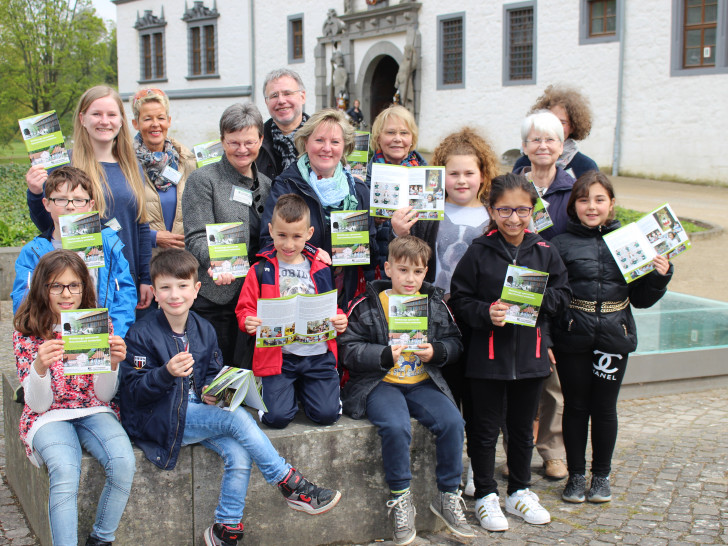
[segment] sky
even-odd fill
[[[97,14],[105,20],[110,19],[114,21],[116,20],[116,6],[112,4],[110,0],[92,0],[92,3],[96,10]]]

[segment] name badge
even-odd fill
[[[113,218],[108,221],[105,225],[110,228],[116,232],[122,231],[122,227],[116,218]]]
[[[177,185],[181,179],[181,173],[175,169],[168,165],[161,174],[164,178],[172,183],[172,184]]]
[[[239,202],[247,206],[251,206],[253,202],[253,194],[250,190],[240,187],[234,186],[231,193],[230,200],[234,201]]]

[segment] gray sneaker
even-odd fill
[[[591,486],[587,496],[587,501],[594,503],[601,503],[611,501],[611,490],[608,476],[604,477],[592,475]]]
[[[466,521],[463,511],[465,504],[460,491],[454,493],[440,491],[430,505],[431,511],[441,519],[445,523],[449,530],[457,536],[464,538],[474,538],[475,534]]]
[[[414,541],[416,534],[415,522],[416,510],[412,502],[411,490],[407,490],[406,492],[400,495],[392,497],[386,504],[388,508],[388,515],[393,514],[393,525],[394,527],[393,540],[396,545],[407,545]]]
[[[569,475],[569,479],[562,493],[562,499],[567,502],[574,503],[582,503],[585,501],[586,483],[585,475],[573,473]]]

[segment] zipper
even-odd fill
[[[184,401],[184,396],[188,389],[185,388],[185,377],[181,378],[182,382],[182,390],[181,394],[179,398],[179,403],[177,407],[177,415],[175,431],[174,439],[174,443],[169,453],[169,456],[164,466],[166,469],[169,464],[174,452],[174,445],[177,444],[178,436],[179,434],[181,409],[183,405]],[[172,336],[175,342],[176,348],[178,348],[177,343],[177,339]]]
[[[512,356],[513,354],[512,363],[512,379],[515,380],[517,379],[516,373],[517,353],[519,332],[519,328],[515,325],[513,325],[514,333],[513,339]]]
[[[627,328],[625,324],[621,324],[622,328],[623,328],[625,337],[628,337],[628,333]]]
[[[568,325],[567,331],[570,332],[574,321],[574,319],[570,319]]]

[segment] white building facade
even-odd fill
[[[120,93],[127,98],[142,86],[162,88],[172,100],[172,135],[190,146],[218,137],[218,120],[224,108],[233,102],[252,100],[268,118],[261,87],[267,72],[285,66],[300,72],[307,90],[306,110],[310,113],[333,104],[332,75],[334,53],[341,54],[348,77],[348,100],[359,99],[367,122],[393,97],[398,69],[405,58],[405,47],[410,44],[414,53],[414,108],[420,131],[419,150],[432,151],[443,136],[468,124],[487,134],[498,154],[519,148],[521,120],[547,85],[560,82],[579,88],[590,100],[595,119],[591,134],[579,148],[607,170],[616,161],[620,174],[718,181],[728,185],[728,155],[723,148],[724,130],[728,125],[728,0],[423,0],[418,2],[402,0],[299,0],[295,2],[248,0],[111,0],[116,4]]]

